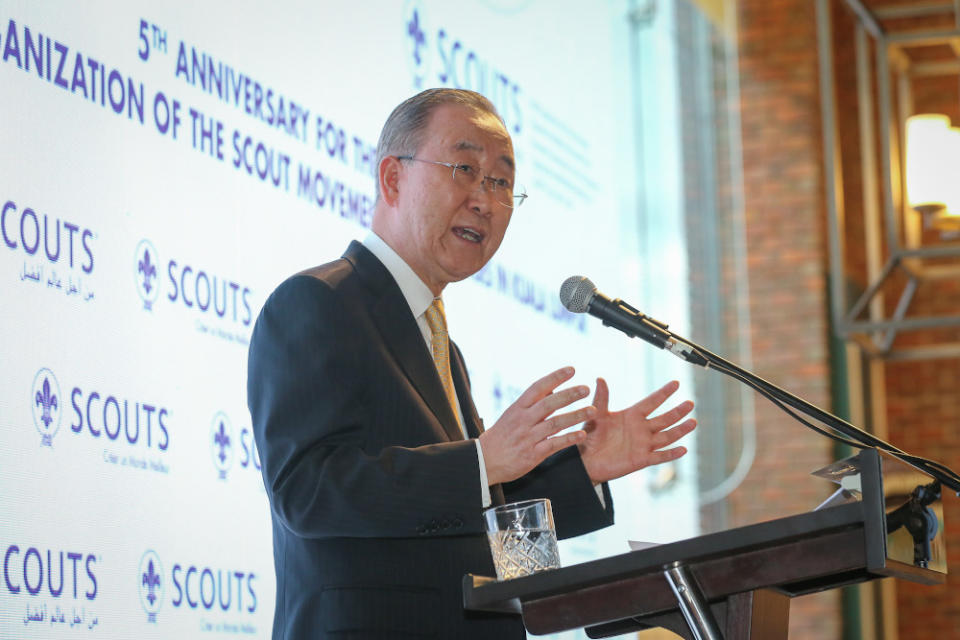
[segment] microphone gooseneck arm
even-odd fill
[[[565,307],[573,313],[587,312],[600,318],[605,325],[614,327],[631,337],[640,337],[653,345],[667,350],[688,362],[717,370],[746,384],[772,401],[777,406],[809,428],[857,448],[876,447],[931,476],[960,495],[960,476],[945,465],[908,453],[727,360],[703,347],[671,332],[666,324],[652,319],[621,300],[612,300],[600,293],[589,279],[574,275],[563,283],[560,297]],[[840,437],[810,423],[793,411],[801,412],[847,438]]]

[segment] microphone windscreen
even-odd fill
[[[587,311],[589,307],[589,303],[596,289],[596,287],[591,280],[583,276],[571,276],[564,281],[560,290],[560,299],[564,307],[572,313],[583,313]]]

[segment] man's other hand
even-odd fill
[[[639,402],[622,411],[612,412],[608,409],[609,391],[604,378],[598,378],[593,404],[596,409],[596,415],[587,422],[584,428],[586,438],[578,444],[584,465],[594,484],[618,478],[645,467],[678,459],[688,451],[682,446],[665,449],[695,429],[696,422],[693,418],[679,422],[694,409],[693,401],[686,401],[654,417],[650,417],[679,387],[678,381],[671,381]]]

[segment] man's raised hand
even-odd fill
[[[579,430],[555,437],[558,432],[590,419],[596,412],[593,406],[588,406],[566,413],[554,413],[589,395],[589,388],[581,385],[556,391],[559,386],[573,377],[574,367],[565,367],[547,375],[534,383],[507,409],[496,423],[479,437],[487,473],[487,480],[490,485],[514,480],[526,474],[552,454],[566,447],[584,442],[587,434]]]

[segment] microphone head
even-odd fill
[[[591,300],[596,290],[596,287],[589,278],[582,276],[571,276],[564,281],[561,287],[559,296],[564,307],[569,311],[573,313],[582,313],[587,312]]]

